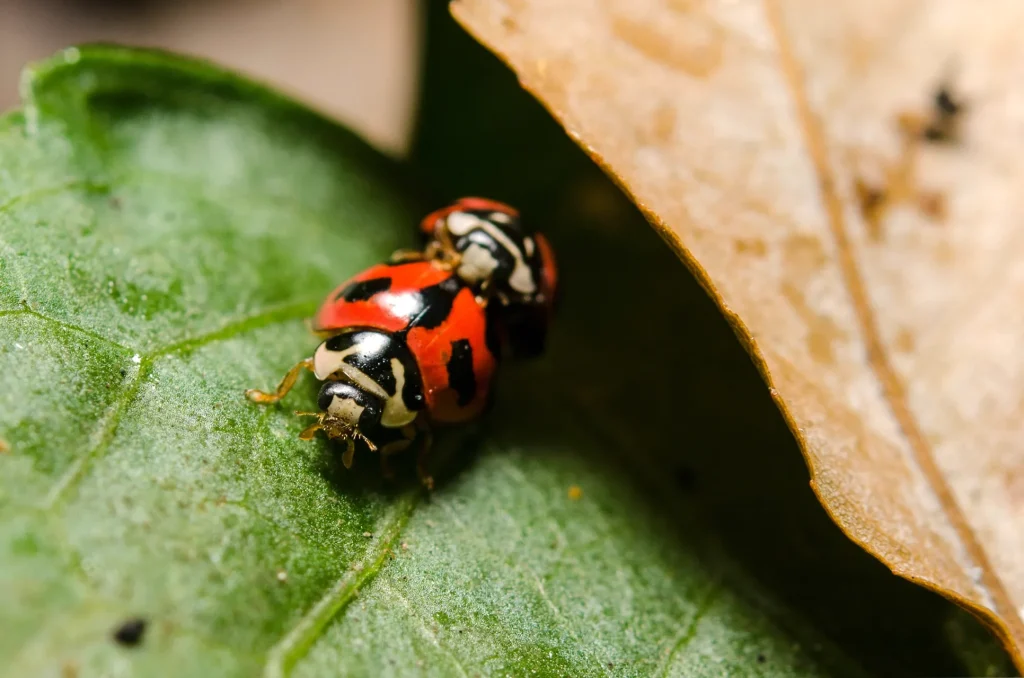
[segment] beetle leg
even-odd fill
[[[421,439],[417,455],[417,473],[423,485],[430,491],[434,488],[434,481],[429,470],[429,456],[433,441],[433,435],[428,424],[425,417],[421,416],[416,419],[416,428]]]
[[[342,457],[342,462],[346,469],[350,469],[352,467],[355,450],[355,444],[353,438],[348,438],[346,441],[346,447]]]
[[[324,429],[324,417],[323,413],[315,412],[297,412],[293,413],[297,416],[309,416],[316,417],[317,421],[302,431],[299,435],[299,440],[308,441],[313,439],[317,431]]]
[[[294,366],[289,370],[273,393],[269,393],[255,389],[249,389],[245,392],[245,396],[251,401],[256,403],[267,404],[275,403],[284,398],[293,387],[303,369],[313,370],[313,358],[307,358]]]
[[[391,457],[396,454],[405,450],[416,436],[416,430],[414,426],[410,425],[406,425],[401,430],[403,438],[389,442],[379,449],[381,470],[382,475],[385,479],[390,480],[394,478],[394,471],[391,464]]]
[[[418,250],[404,249],[394,251],[389,260],[390,263],[401,263],[421,261],[429,257],[426,253]]]
[[[425,257],[435,261],[447,271],[455,270],[461,262],[461,255],[456,249],[454,244],[451,240],[450,236],[446,231],[442,230],[426,247],[424,251]]]
[[[382,477],[386,480],[390,481],[394,479],[395,473],[392,465],[390,461],[391,454],[390,450],[382,449],[379,455],[380,459],[380,469]]]

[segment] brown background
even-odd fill
[[[415,107],[419,57],[422,44],[419,2],[413,0],[182,0],[178,2],[94,0],[0,0],[0,110],[16,106],[19,74],[25,64],[73,44],[91,41],[109,41],[133,45],[161,47],[204,57],[245,72],[299,98],[352,127],[386,151],[399,154],[406,148]]]

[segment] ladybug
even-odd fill
[[[417,467],[421,479],[428,488],[434,485],[426,466],[431,439],[429,423],[452,424],[474,419],[487,406],[498,357],[495,327],[474,291],[451,268],[436,260],[390,262],[372,267],[342,284],[328,296],[313,320],[313,330],[326,337],[309,358],[292,367],[272,394],[253,389],[246,391],[247,398],[258,403],[277,403],[290,391],[303,369],[309,369],[322,384],[318,396],[319,413],[297,413],[318,419],[298,436],[307,441],[321,430],[330,438],[347,441],[342,460],[346,468],[351,467],[357,440],[380,454],[384,475],[391,475],[386,458],[407,447],[423,433]]]
[[[516,357],[532,357],[542,351],[556,300],[558,276],[553,250],[542,233],[529,234],[523,229],[518,211],[506,204],[484,198],[466,197],[428,215],[421,222],[420,229],[430,239],[423,252],[403,252],[396,255],[399,260],[426,258],[437,260],[450,269],[477,294],[481,303],[487,305],[496,302],[501,308],[492,314],[504,334],[505,343]]]

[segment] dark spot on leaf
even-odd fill
[[[132,618],[123,622],[115,631],[113,635],[114,640],[119,644],[128,647],[134,647],[141,643],[147,624],[146,620],[139,618]]]
[[[123,368],[122,367],[119,371],[122,378],[126,377],[127,373],[127,371]]]
[[[763,663],[767,660],[766,659],[765,655],[761,654],[758,654],[756,659],[758,663]]]

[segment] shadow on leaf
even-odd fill
[[[484,423],[490,436],[525,453],[550,454],[552,437],[566,426],[575,426],[563,449],[589,433],[593,442],[577,447],[610,451],[609,457],[586,460],[612,474],[627,470],[656,513],[671,523],[678,548],[704,554],[713,563],[721,552],[739,579],[755,582],[754,586],[735,585],[753,601],[780,601],[791,611],[777,616],[782,627],[796,619],[822,633],[873,675],[956,675],[1012,668],[995,642],[969,615],[943,599],[898,578],[842,535],[813,496],[800,452],[757,371],[713,303],[638,212],[519,85],[512,74],[453,23],[441,2],[430,3],[426,94],[415,158],[436,205],[463,195],[484,195],[519,206],[526,220],[552,237],[566,292],[546,357],[539,362],[506,366],[500,378],[497,409]]]

